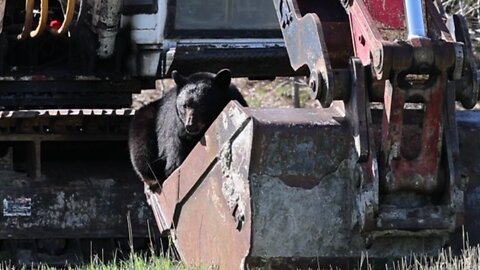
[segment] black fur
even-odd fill
[[[203,72],[194,74],[189,77],[184,77],[177,72],[172,73],[176,86],[166,93],[164,97],[145,106],[138,110],[132,120],[129,135],[129,148],[131,161],[136,172],[152,189],[161,185],[174,170],[178,168],[204,134],[207,129],[220,113],[230,100],[236,100],[244,106],[248,105],[239,91],[231,82],[230,70],[224,69],[215,74]]]

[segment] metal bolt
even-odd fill
[[[374,50],[372,58],[373,58],[373,64],[376,70],[377,70],[381,69],[383,62],[383,56],[382,49],[379,48]]]
[[[358,38],[358,40],[362,46],[365,46],[366,42],[364,36],[362,35],[361,34]]]
[[[312,90],[313,91],[317,90],[316,89],[316,83],[315,79],[310,79],[309,82],[309,86]]]
[[[312,91],[311,94],[311,98],[313,99],[317,99],[318,93],[318,83],[320,82],[317,82],[319,76],[315,70],[312,70],[309,77],[309,87],[310,87]]]

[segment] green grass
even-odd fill
[[[246,100],[247,104],[251,107],[261,107],[262,103],[260,98],[254,97],[247,97]]]
[[[202,268],[190,268],[186,266],[182,263],[171,259],[160,256],[148,256],[140,254],[132,254],[128,259],[117,262],[112,262],[106,263],[97,257],[94,258],[90,264],[83,266],[69,269],[82,270],[103,270],[132,269],[130,270],[139,269],[163,269],[168,270],[173,269],[177,270],[200,269]],[[48,268],[44,269],[47,270]]]
[[[437,256],[428,256],[419,254],[415,254],[384,265],[376,265],[374,268],[368,261],[367,256],[362,256],[359,265],[361,269],[366,269],[370,270],[375,269],[402,270],[480,270],[480,246],[479,244],[472,246],[468,244],[468,233],[463,232],[464,245],[461,254],[454,255],[450,248],[441,250]]]
[[[421,255],[413,255],[393,263],[385,265],[380,265],[372,266],[365,257],[359,260],[359,268],[364,269],[414,270],[475,270],[480,269],[480,246],[470,246],[466,245],[463,250],[462,254],[458,256],[454,256],[450,250],[442,250],[439,255],[434,257]],[[83,266],[73,267],[68,267],[69,270],[118,270],[122,269],[131,270],[189,270],[217,269],[214,267],[189,267],[178,261],[168,258],[160,256],[148,256],[144,254],[134,253],[127,259],[114,262],[103,262],[99,257],[95,256],[91,259],[91,262]],[[7,269],[29,269],[29,267],[14,268],[13,266],[6,264],[1,264],[0,270]],[[40,270],[52,270],[57,268],[41,265],[34,268]]]
[[[394,264],[389,265],[389,269],[402,270],[475,270],[480,269],[480,246],[474,247],[468,247],[463,250],[462,255],[458,256],[453,256],[450,250],[443,250],[437,257],[419,256],[414,256],[410,259],[405,258]]]
[[[70,266],[65,269],[72,270],[125,270],[165,270],[195,270],[212,269],[205,267],[189,267],[182,263],[173,259],[161,256],[148,256],[145,254],[134,253],[128,259],[105,262],[97,256],[94,256],[89,263],[81,266]],[[30,269],[30,266],[16,267],[8,263],[4,263],[0,265],[0,270],[15,269]],[[43,270],[53,270],[57,268],[46,265],[38,265],[34,267],[34,269]]]

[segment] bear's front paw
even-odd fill
[[[145,185],[146,187],[144,188],[148,188],[151,191],[155,193],[156,192],[160,192],[161,186],[157,179],[143,179],[143,182],[147,185]]]

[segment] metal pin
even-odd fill
[[[408,39],[417,38],[426,36],[425,32],[424,17],[423,11],[422,0],[404,0],[405,9],[406,17],[408,32]]]

